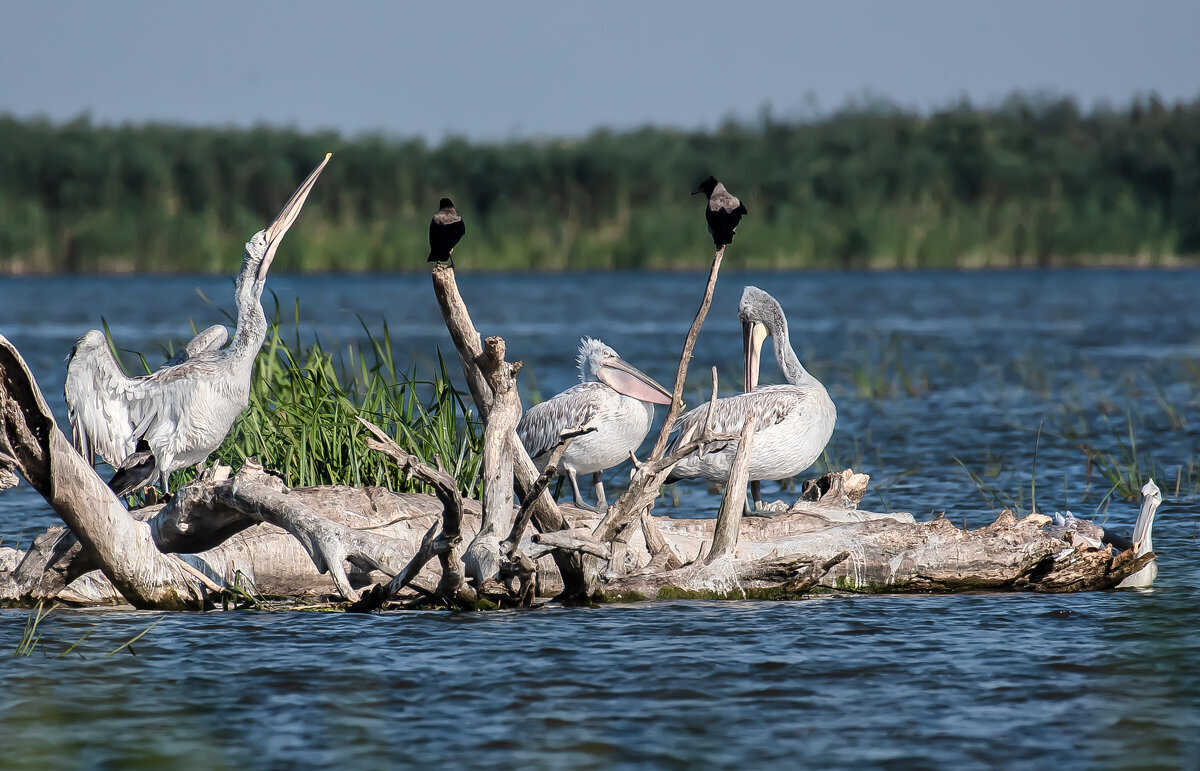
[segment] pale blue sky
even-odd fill
[[[711,126],[730,114],[751,118],[768,101],[780,116],[804,113],[810,93],[822,112],[869,92],[924,110],[966,95],[976,102],[995,102],[1016,88],[1074,94],[1086,105],[1103,98],[1120,104],[1136,93],[1153,90],[1169,99],[1200,97],[1200,3],[1195,0],[1144,2],[1102,0],[989,2],[911,0],[888,2],[610,1],[406,3],[394,2],[90,2],[7,1],[0,4],[0,112],[65,119],[86,111],[102,122],[159,120],[195,124],[272,124],[441,138],[449,132],[476,138],[580,134],[598,126],[622,128],[650,123],[684,127]]]

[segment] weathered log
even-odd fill
[[[738,560],[728,554],[713,560],[705,559],[703,553],[693,562],[674,570],[660,571],[639,571],[606,584],[604,588],[605,593],[616,598],[638,596],[650,599],[665,598],[729,599],[799,597],[809,592],[833,567],[848,559],[848,552],[842,552],[829,559],[816,560],[806,557],[768,557],[750,560]]]
[[[40,493],[69,527],[92,559],[130,604],[143,608],[168,609],[202,609],[210,587],[177,557],[163,554],[155,546],[149,526],[132,518],[111,491],[58,428],[32,374],[13,345],[0,334],[0,469],[19,473]]]
[[[222,514],[212,519],[230,520],[235,512],[252,523],[269,523],[289,533],[301,544],[319,573],[329,573],[336,589],[344,597],[351,600],[358,599],[345,570],[350,561],[365,569],[392,573],[403,558],[402,544],[374,533],[353,529],[320,515],[296,496],[289,495],[281,479],[265,472],[255,459],[250,459],[230,482],[219,481],[185,487],[156,519],[155,532],[180,531],[182,522],[196,522],[196,511],[216,511]],[[168,529],[166,522],[174,523]]]
[[[904,513],[880,514],[800,501],[791,511],[769,518],[742,518],[736,549],[720,563],[729,563],[742,589],[789,592],[807,566],[823,565],[843,550],[851,555],[822,575],[819,586],[856,592],[946,592],[990,589],[1009,591],[1081,591],[1111,587],[1143,567],[1154,555],[1134,559],[1130,551],[1114,557],[1110,549],[1085,549],[1044,533],[1045,518],[1034,514],[1019,520],[1006,513],[988,526],[967,531],[954,527],[946,517],[919,523]],[[188,557],[192,564],[231,585],[237,580],[263,594],[319,597],[336,590],[330,578],[320,575],[297,538],[269,524],[258,524],[238,533],[214,549]],[[418,554],[423,537],[440,524],[442,505],[434,496],[394,493],[376,488],[295,488],[281,494],[296,498],[309,509],[348,528],[396,541],[405,559]],[[610,578],[600,589],[615,596],[630,590],[653,596],[652,586],[673,586],[684,591],[715,592],[710,573],[679,573],[681,557],[696,562],[714,536],[715,520],[675,519],[645,516],[628,543],[629,559],[638,566],[625,576]],[[582,528],[566,535],[582,538],[594,530],[595,514],[564,505],[563,514]],[[223,517],[222,495],[207,493],[190,513],[197,522],[208,512]],[[468,537],[479,528],[480,514],[477,502],[463,500],[463,535]],[[380,581],[378,572],[369,573],[350,562],[348,578],[355,587]],[[94,591],[96,572],[72,582],[68,589],[84,597]],[[434,585],[439,574],[431,565],[418,575],[422,585]],[[5,580],[12,577],[0,571],[0,598],[14,600]],[[519,548],[528,555],[541,546],[526,541]],[[762,578],[775,559],[784,567]],[[737,586],[727,582],[727,596],[739,596]],[[547,584],[558,576],[551,566],[546,575]],[[112,601],[118,597],[113,593],[90,601]],[[547,585],[543,597],[557,592],[557,586]]]

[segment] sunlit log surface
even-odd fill
[[[812,573],[821,572],[814,585],[850,591],[907,592],[1001,590],[1059,592],[1110,588],[1139,569],[1154,555],[1132,560],[1129,552],[1114,557],[1110,546],[1099,550],[1072,546],[1042,531],[1046,518],[1035,514],[1018,520],[1006,512],[986,527],[963,531],[944,517],[918,523],[908,514],[880,514],[803,501],[790,511],[773,517],[743,517],[736,546],[730,555],[706,564],[704,558],[713,539],[716,519],[652,518],[663,543],[648,546],[643,531],[635,531],[626,546],[627,573],[601,586],[608,595],[654,597],[665,587],[702,596],[734,596],[772,589],[800,593]],[[257,470],[228,481],[206,484],[215,489],[189,496],[194,503],[165,511],[157,507],[154,531],[177,533],[163,547],[187,550],[188,541],[204,542],[210,537],[203,527],[180,526],[185,520],[228,522],[243,508],[272,506],[287,501],[332,524],[325,529],[354,535],[346,554],[374,550],[373,558],[401,561],[416,554],[424,535],[440,521],[442,506],[434,496],[395,493],[377,488],[330,487],[298,489],[267,495],[268,485],[249,484]],[[338,588],[330,576],[319,573],[300,539],[271,524],[252,524],[219,545],[188,557],[191,563],[216,579],[257,593],[313,599],[337,598]],[[17,585],[16,555],[9,552],[0,563],[0,590],[7,601],[53,597],[79,603],[114,602],[120,595],[98,572],[88,572],[64,588],[60,579],[40,582],[58,591],[29,595],[30,581]],[[576,527],[561,533],[586,536],[597,522],[596,514],[563,505],[561,514]],[[539,595],[554,596],[561,588],[552,560],[544,556],[538,563]],[[349,558],[345,566],[350,583],[358,588],[389,578]],[[473,538],[481,523],[478,502],[464,501],[462,538]],[[433,561],[420,572],[416,583],[434,587],[441,573]],[[83,557],[78,549],[47,572],[69,574],[70,563]],[[535,555],[540,547],[526,538],[520,548]],[[823,571],[819,568],[845,552],[845,557]],[[25,560],[39,560],[40,550],[32,548]],[[237,510],[224,503],[233,495]]]

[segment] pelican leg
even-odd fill
[[[751,495],[753,502],[753,508],[756,510],[761,510],[763,506],[762,505],[761,482],[758,480],[754,480],[750,482]]]
[[[592,478],[596,502],[596,512],[605,511],[608,507],[603,485],[602,472],[594,472]]]
[[[568,479],[572,488],[574,504],[578,507],[585,508],[586,506],[583,501],[578,485],[576,472],[573,468],[567,467],[566,471]]]

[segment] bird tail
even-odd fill
[[[427,258],[427,262],[444,262],[450,260],[451,258],[450,252],[438,252],[431,250]]]
[[[152,483],[156,472],[156,460],[149,450],[134,453],[118,466],[108,485],[119,498],[126,496]]]

